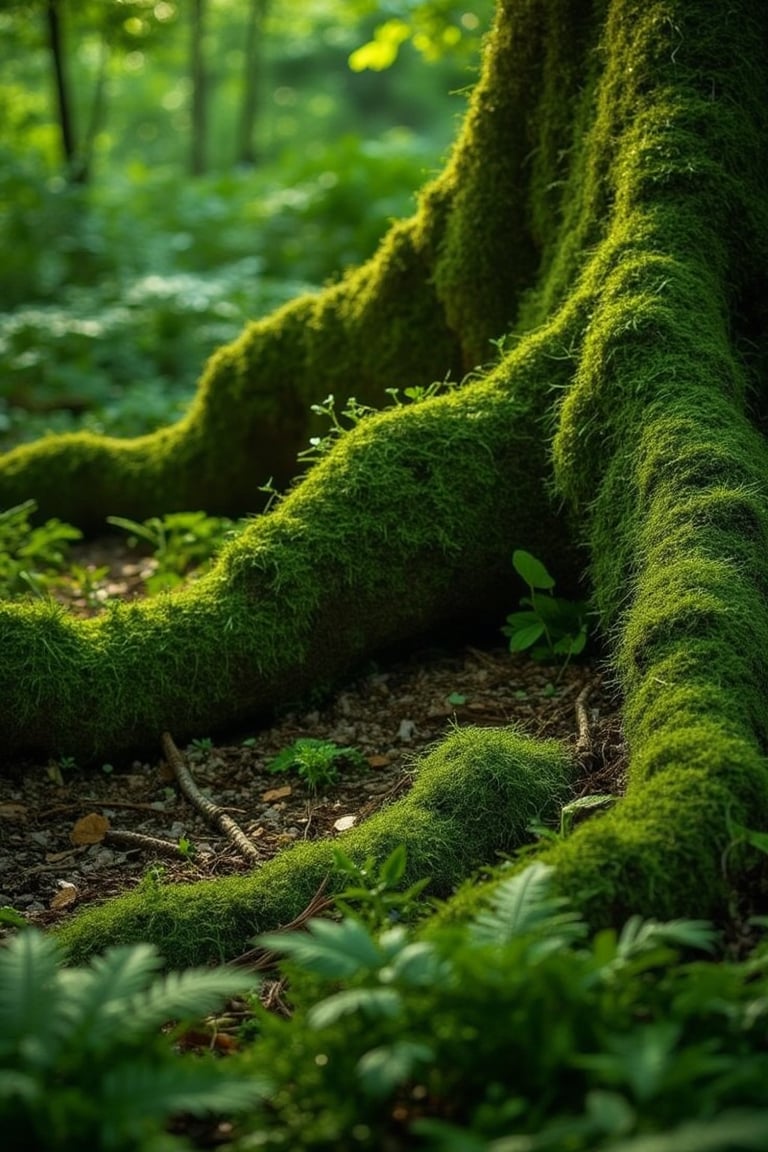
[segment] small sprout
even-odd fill
[[[460,706],[466,704],[467,696],[457,692],[452,692],[446,699],[449,704],[456,706]]]
[[[313,791],[327,787],[338,782],[340,765],[358,768],[367,767],[367,762],[360,752],[353,748],[340,746],[332,742],[310,738],[300,738],[276,756],[267,766],[267,770],[272,773],[280,773],[295,771]]]

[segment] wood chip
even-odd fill
[[[79,894],[77,887],[72,883],[63,881],[59,881],[60,891],[54,895],[50,902],[49,907],[54,910],[58,910],[70,906],[76,902]]]
[[[389,757],[385,755],[372,755],[367,758],[367,762],[371,768],[380,768],[387,767],[391,762]]]
[[[268,790],[261,794],[261,799],[266,802],[272,802],[286,798],[292,794],[292,787],[288,785]]]

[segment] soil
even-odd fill
[[[418,755],[454,725],[519,726],[532,736],[558,737],[571,745],[580,767],[573,796],[622,792],[625,763],[618,702],[595,665],[584,663],[561,669],[532,662],[525,654],[511,654],[501,647],[422,650],[387,666],[374,666],[344,686],[322,709],[282,715],[271,727],[213,743],[204,732],[181,752],[200,791],[239,825],[263,861],[297,840],[337,836],[410,788]],[[119,767],[85,770],[70,761],[4,764],[0,770],[0,906],[11,906],[31,922],[51,927],[81,908],[132,889],[150,867],[162,866],[165,882],[186,882],[244,871],[255,865],[181,793],[177,778],[158,745],[157,755]],[[101,586],[111,595],[136,596],[152,565],[111,540],[84,553],[79,561],[108,568],[86,598],[73,589],[60,593],[74,611],[90,614],[98,609]],[[340,760],[339,781],[317,790],[295,773],[270,773],[269,764],[280,751],[302,738],[330,741],[363,754],[359,768]],[[126,842],[125,833],[162,840]]]

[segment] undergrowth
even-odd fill
[[[426,931],[392,924],[387,908],[373,925],[369,916],[347,915],[341,922],[314,920],[306,933],[269,933],[260,942],[283,953],[294,1015],[289,1021],[263,1012],[260,1035],[244,1058],[257,1071],[268,1068],[276,1084],[269,1109],[262,1110],[237,1148],[383,1149],[427,1148],[443,1152],[731,1152],[735,1149],[763,1149],[768,1141],[764,1086],[768,1068],[765,1028],[768,1011],[768,951],[764,943],[743,963],[716,963],[704,957],[716,948],[716,935],[707,921],[680,920],[663,923],[632,916],[620,930],[607,929],[590,938],[585,920],[554,891],[552,868],[537,862],[521,873],[502,879],[471,922]]]

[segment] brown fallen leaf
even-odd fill
[[[77,888],[74,884],[64,881],[59,881],[60,891],[54,895],[50,902],[49,907],[54,910],[58,910],[70,906],[77,900],[79,893]]]
[[[70,839],[73,844],[82,845],[100,843],[103,839],[110,826],[109,820],[104,816],[98,813],[89,813],[75,823],[70,834]]]
[[[271,802],[286,798],[292,794],[292,789],[291,785],[287,785],[266,791],[262,794],[261,799],[266,802]]]
[[[366,758],[370,768],[382,768],[388,766],[390,763],[390,758],[385,755],[372,755]]]

